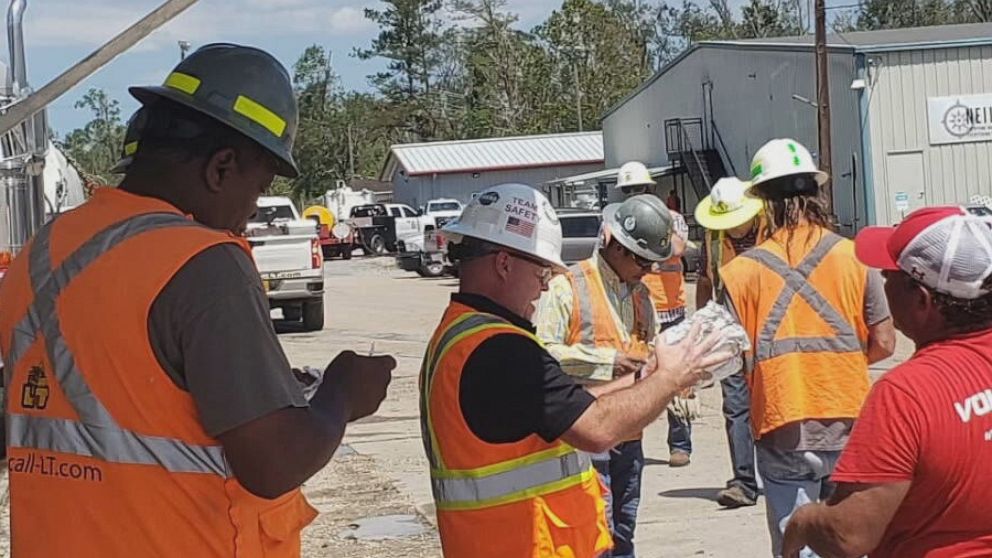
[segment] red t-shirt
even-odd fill
[[[832,478],[838,483],[878,483],[911,481],[910,489],[888,528],[880,545],[870,556],[874,558],[957,558],[992,557],[992,386],[992,330],[929,345],[881,378],[872,389]]]

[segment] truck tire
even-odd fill
[[[302,316],[301,305],[291,304],[282,307],[283,319],[287,321],[299,321]]]
[[[323,300],[315,300],[303,303],[302,308],[302,319],[305,331],[318,331],[323,329],[325,320]]]
[[[372,255],[382,255],[386,253],[387,249],[385,238],[381,233],[373,233],[368,240],[368,252]]]
[[[421,277],[430,278],[434,278],[442,276],[445,270],[445,265],[441,262],[431,262],[429,263],[424,263],[418,268],[417,272]]]

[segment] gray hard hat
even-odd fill
[[[240,132],[276,156],[279,162],[278,174],[292,178],[298,176],[298,169],[292,155],[292,149],[298,125],[298,108],[290,76],[280,62],[266,52],[256,48],[224,43],[215,43],[201,47],[177,65],[161,86],[131,87],[129,92],[145,106],[164,98],[203,113]]]
[[[642,194],[634,196],[619,204],[610,205],[604,210],[603,219],[610,232],[611,237],[636,255],[651,261],[661,261],[670,258],[673,250],[671,240],[674,222],[671,212],[658,197],[650,194]]]
[[[129,119],[125,134],[120,158],[115,165],[108,171],[113,174],[124,174],[131,163],[138,149],[140,138],[145,126],[147,122],[147,109],[141,106]]]

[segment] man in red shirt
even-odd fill
[[[992,466],[992,222],[969,214],[960,207],[937,207],[914,211],[896,228],[871,227],[861,232],[856,239],[856,254],[865,264],[884,270],[885,288],[896,327],[915,342],[917,350],[911,359],[889,372],[874,385],[831,480],[837,484],[834,495],[824,504],[805,505],[794,514],[784,536],[783,555],[787,557],[811,556],[807,546],[820,555],[843,556],[954,558],[992,556],[992,484],[987,477]]]

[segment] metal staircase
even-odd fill
[[[714,183],[720,178],[727,176],[727,169],[724,163],[724,158],[714,144],[720,145],[726,156],[726,149],[714,123],[710,121],[710,134],[707,134],[701,118],[676,118],[665,121],[666,148],[669,160],[686,175],[698,200],[707,196]],[[733,166],[728,156],[727,161]]]

